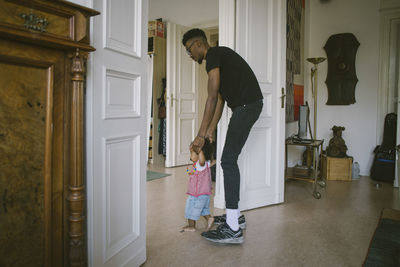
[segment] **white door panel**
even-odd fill
[[[400,61],[400,49],[398,44],[400,43],[400,12],[398,11],[396,15],[397,19],[392,19],[391,30],[390,34],[392,39],[390,52],[393,62],[390,67],[391,71],[389,77],[391,78],[389,84],[394,87],[393,89],[389,88],[389,99],[393,99],[394,105],[394,110],[393,112],[397,112],[397,123],[396,142],[396,146],[397,146],[400,145],[400,69],[399,65]],[[399,179],[400,173],[400,146],[399,146],[396,153],[395,177],[393,185],[395,187],[399,187],[400,177]],[[391,98],[390,96],[390,92],[394,92]],[[392,112],[393,111],[389,109],[391,113]],[[395,95],[397,91],[397,96]]]
[[[146,259],[145,196],[147,145],[147,73],[147,0],[126,0],[120,1],[96,0],[93,7],[102,13],[93,22],[94,45],[97,49],[93,57],[93,85],[92,114],[93,130],[92,163],[93,181],[93,218],[89,227],[92,232],[90,265],[98,267],[104,266],[140,266]]]
[[[400,108],[400,103],[398,103],[397,112],[398,117],[397,118],[397,126],[396,145],[397,150],[396,153],[396,159],[395,174],[395,178],[393,184],[394,187],[399,187],[400,175],[400,124],[399,120]],[[400,88],[400,83],[399,85],[399,90]],[[400,189],[399,191],[399,196],[400,194]],[[400,94],[400,89],[399,92]]]
[[[188,164],[190,156],[189,151],[189,147],[190,143],[194,138],[197,132],[198,111],[196,97],[197,97],[198,83],[197,79],[199,70],[198,64],[191,59],[187,54],[185,48],[181,42],[183,35],[189,28],[169,22],[167,24],[167,86],[167,133],[166,137],[167,141],[166,167],[170,167]]]
[[[264,97],[264,107],[259,119],[255,124],[243,149],[238,161],[241,177],[241,187],[239,207],[242,210],[250,209],[283,202],[284,186],[284,142],[285,112],[280,103],[280,97],[281,89],[285,83],[286,24],[286,8],[285,1],[275,0],[236,0],[236,34],[235,49],[249,64],[255,73]],[[215,206],[223,209],[223,189],[222,172],[219,172],[216,188]],[[225,129],[229,119],[222,117],[220,129]],[[223,143],[219,143],[218,151],[222,151]]]
[[[241,157],[245,158],[239,164],[242,179],[240,209],[249,209],[283,202],[283,183],[284,179],[283,170],[284,155],[283,151],[284,145],[284,132],[280,130],[284,124],[284,109],[280,105],[280,94],[283,83],[284,85],[285,62],[282,58],[286,51],[286,28],[285,19],[286,10],[285,1],[273,0],[239,0],[237,4],[237,25],[241,25],[236,32],[236,44],[237,52],[245,58],[255,73],[264,97],[264,107],[259,119],[253,127]]]

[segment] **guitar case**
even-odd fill
[[[395,177],[396,146],[396,137],[397,119],[397,115],[394,113],[388,113],[385,118],[384,128],[384,132],[382,144],[377,146],[374,150],[375,155],[373,163],[371,169],[371,177],[373,180],[387,182],[393,182]]]

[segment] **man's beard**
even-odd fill
[[[202,64],[203,59],[201,58],[197,60],[198,64]]]

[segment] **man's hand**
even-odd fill
[[[197,136],[196,137],[193,141],[190,146],[190,149],[193,149],[194,152],[198,154],[199,154],[201,150],[204,145],[205,141],[205,137]]]

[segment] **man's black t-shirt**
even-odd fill
[[[231,49],[227,47],[213,47],[208,50],[206,57],[206,69],[207,73],[218,66],[220,69],[220,87],[219,91],[222,97],[230,108],[254,102],[263,98],[260,87],[254,74],[250,67],[247,63],[241,56]]]

